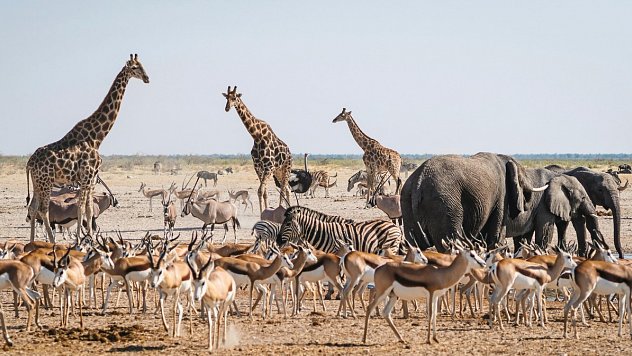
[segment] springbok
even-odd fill
[[[573,269],[571,276],[573,287],[573,293],[570,299],[564,308],[564,337],[567,338],[567,321],[569,311],[572,311],[572,324],[574,331],[574,336],[578,338],[576,322],[576,311],[591,294],[604,295],[619,294],[619,315],[618,336],[622,336],[623,319],[627,310],[628,322],[630,326],[630,334],[632,338],[632,312],[630,309],[630,300],[632,281],[632,270],[629,266],[603,261],[586,260]]]
[[[177,210],[175,205],[175,201],[171,200],[171,190],[169,193],[168,199],[162,201],[163,209],[164,230],[165,236],[167,232],[172,233],[174,228],[177,217]]]
[[[497,315],[501,330],[505,330],[500,316],[499,303],[507,294],[511,288],[518,290],[527,289],[534,290],[540,317],[540,324],[544,329],[545,325],[542,307],[542,292],[546,284],[557,279],[565,268],[572,268],[577,266],[571,255],[555,246],[554,250],[557,254],[555,262],[552,266],[540,264],[512,258],[504,259],[493,265],[490,271],[495,284],[494,291],[490,298],[489,325],[492,329],[494,319]]]
[[[141,183],[140,187],[138,191],[143,193],[141,194],[147,198],[149,198],[149,210],[151,213],[152,209],[152,202],[154,197],[161,196],[162,201],[163,199],[164,201],[167,196],[168,192],[168,190],[162,189],[158,189],[150,190],[144,182],[141,182]],[[170,186],[169,190],[173,189],[175,183],[172,183],[171,188]]]
[[[389,262],[377,268],[374,275],[376,295],[367,308],[365,318],[365,325],[363,337],[363,342],[366,343],[370,315],[377,305],[388,298],[382,314],[400,341],[406,343],[391,320],[391,312],[398,299],[411,300],[417,299],[423,296],[427,298],[428,324],[427,343],[431,344],[431,328],[434,341],[438,342],[436,335],[436,326],[437,302],[442,295],[455,285],[473,268],[484,267],[485,263],[474,251],[473,245],[466,249],[457,239],[455,243],[459,254],[448,267],[440,267],[402,262]]]
[[[215,264],[211,256],[198,272],[196,268],[187,256],[186,261],[191,271],[192,276],[193,298],[196,301],[201,301],[207,312],[208,330],[208,350],[212,352],[213,346],[219,347],[220,328],[222,319],[224,323],[224,330],[222,342],[225,343],[226,338],[228,309],[233,302],[237,291],[237,285],[230,273],[220,267],[215,267]],[[215,327],[213,327],[213,321],[215,321]]]
[[[31,327],[33,309],[37,307],[40,294],[28,288],[28,286],[34,278],[34,271],[30,266],[20,261],[14,260],[0,260],[0,290],[11,289],[21,298],[26,306],[28,312],[28,316],[26,326],[26,332],[30,331]],[[12,346],[13,343],[9,336],[6,328],[4,311],[2,307],[2,303],[0,303],[0,320],[4,339],[7,345]],[[39,325],[38,314],[36,310],[36,325]]]
[[[83,302],[83,288],[86,278],[83,264],[77,259],[69,255],[72,249],[68,249],[59,260],[57,260],[56,245],[53,248],[53,265],[54,271],[53,287],[60,288],[63,284],[64,290],[64,297],[60,303],[61,317],[61,321],[60,326],[64,327],[68,327],[68,319],[71,308],[74,304],[73,294],[78,294],[78,299],[80,323],[80,328],[83,329],[83,316],[82,312]]]
[[[254,213],[254,210],[253,203],[250,198],[249,193],[247,190],[240,190],[236,192],[233,190],[228,190],[229,198],[231,200],[236,204],[239,199],[244,206],[244,213],[247,209],[248,205],[250,205],[251,209],[251,213]]]
[[[146,245],[148,253],[151,272],[150,273],[150,286],[157,289],[160,295],[159,304],[163,326],[169,334],[169,329],[166,322],[164,311],[164,300],[169,296],[173,296],[174,300],[173,309],[173,323],[171,336],[175,337],[180,336],[180,326],[182,318],[182,305],[180,301],[180,293],[191,293],[191,271],[185,262],[179,261],[173,261],[178,255],[167,257],[177,245],[169,248],[168,243],[168,239],[165,239],[162,250],[156,262],[154,262],[153,249],[151,241],[147,240]],[[192,328],[192,313],[189,309],[190,327],[190,331]]]

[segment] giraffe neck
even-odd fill
[[[235,108],[244,125],[253,139],[258,140],[261,134],[260,129],[257,124],[261,123],[263,121],[254,117],[254,116],[246,106],[241,100],[240,98],[237,98],[235,105]]]
[[[97,150],[113,126],[118,114],[125,90],[131,76],[124,67],[114,81],[103,101],[98,108],[92,115],[76,124],[59,142],[69,145],[74,145],[81,142],[90,142]]]
[[[349,117],[346,121],[350,130],[352,135],[359,146],[364,150],[369,146],[369,144],[373,143],[375,140],[366,135],[358,126],[355,122],[353,118]]]

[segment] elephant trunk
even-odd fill
[[[601,232],[599,228],[598,220],[598,216],[593,212],[592,214],[588,215],[585,216],[586,220],[586,226],[591,236],[592,241],[600,241],[601,239]],[[580,250],[581,251],[585,251],[585,246],[579,246]]]
[[[620,226],[621,222],[620,209],[619,195],[618,191],[611,191],[609,199],[608,198],[606,202],[608,206],[605,207],[608,208],[612,211],[614,231],[614,242],[619,258],[624,259],[623,252],[621,247],[620,234]]]

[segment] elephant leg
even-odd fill
[[[566,243],[565,239],[565,235],[569,222],[561,220],[558,219],[555,223],[557,229],[558,243],[559,244],[557,244],[559,248],[565,249]]]
[[[533,235],[533,230],[529,232],[522,235],[516,236],[513,237],[514,245],[514,253],[516,253],[520,247],[520,244],[529,244]]]
[[[578,252],[579,256],[586,256],[586,220],[583,216],[579,216],[572,219],[572,223],[576,232],[577,238],[578,248]]]
[[[555,217],[551,213],[547,212],[538,214],[538,218],[536,219],[535,238],[535,244],[543,248],[547,248],[550,243],[554,231],[554,227]]]
[[[494,246],[501,238],[502,227],[504,216],[504,209],[500,206],[496,206],[492,211],[489,216],[486,222],[483,220],[484,226],[480,227],[475,226],[473,230],[471,230],[472,235],[477,235],[480,231],[484,236],[487,246]]]

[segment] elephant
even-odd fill
[[[594,206],[601,206],[612,211],[614,230],[614,244],[620,258],[624,258],[620,240],[621,208],[620,206],[619,193],[627,188],[628,182],[626,181],[625,185],[621,187],[621,182],[618,178],[607,173],[597,172],[585,167],[580,167],[570,170],[565,170],[558,166],[547,166],[545,168],[577,178],[587,192]],[[584,232],[584,224],[574,225],[579,237],[580,231]]]
[[[400,200],[406,238],[417,243],[422,248],[427,248],[433,245],[440,251],[445,251],[442,241],[446,238],[460,236],[476,236],[482,234],[488,246],[492,246],[499,241],[506,221],[506,214],[513,220],[528,207],[534,193],[543,191],[547,186],[536,188],[527,179],[525,169],[511,157],[506,155],[482,152],[469,157],[453,155],[436,156],[426,161],[410,175],[403,187]],[[425,233],[429,236],[430,240],[426,239]]]
[[[547,169],[526,169],[526,176],[532,185],[547,184],[548,188],[542,193],[534,193],[531,200],[525,206],[525,210],[513,218],[507,218],[506,227],[506,237],[513,237],[515,249],[522,242],[530,241],[535,231],[535,243],[542,247],[548,246],[553,235],[554,228],[557,228],[558,247],[565,248],[565,233],[569,223],[572,222],[577,231],[578,251],[580,256],[586,256],[586,247],[585,226],[587,226],[593,241],[598,241],[605,244],[602,239],[595,208],[583,186],[578,179],[572,176],[557,173]]]

